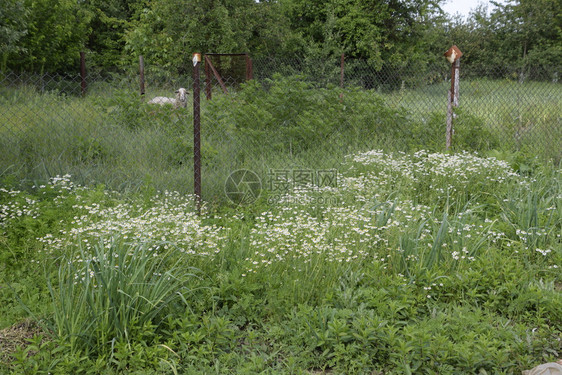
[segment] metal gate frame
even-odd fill
[[[246,81],[253,79],[253,71],[252,60],[248,53],[208,53],[204,55],[205,67],[205,87],[206,99],[209,100],[212,98],[212,89],[211,80],[213,75],[221,87],[223,93],[228,94],[228,90],[220,74],[212,63],[211,58],[209,57],[218,56],[216,57],[227,56],[245,56],[245,77]]]

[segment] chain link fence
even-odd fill
[[[201,101],[193,104],[193,67],[188,60],[183,74],[172,76],[165,69],[145,63],[144,82],[140,82],[139,74],[88,73],[84,84],[81,75],[36,74],[0,72],[0,178],[6,181],[33,183],[55,175],[71,174],[78,183],[93,185],[102,184],[112,189],[134,191],[149,189],[193,192],[194,108],[201,114],[202,197],[209,202],[223,202],[225,181],[235,170],[252,170],[269,190],[272,175],[281,171],[299,171],[314,178],[323,171],[338,170],[347,154],[374,149],[389,151],[445,150],[446,117],[451,68],[446,62],[435,66],[413,66],[381,70],[365,61],[348,59],[326,60],[269,58],[250,60],[247,55],[205,55],[200,68]],[[482,73],[463,67],[461,62],[459,107],[455,109],[453,150],[505,153],[518,152],[559,163],[562,156],[562,87],[558,79],[559,67],[546,71],[497,69]],[[188,88],[188,106],[149,104],[150,99],[158,96],[175,98],[174,93],[180,87]]]

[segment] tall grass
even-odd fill
[[[409,151],[421,149],[441,151],[445,148],[444,133],[447,88],[445,83],[417,89],[402,89],[386,94],[361,89],[317,88],[299,77],[277,77],[263,82],[251,82],[229,95],[216,94],[211,101],[202,100],[203,193],[206,200],[224,200],[224,181],[231,172],[241,168],[255,170],[264,180],[271,169],[310,169],[335,168],[344,155],[376,148],[392,151]],[[190,192],[193,185],[192,107],[176,110],[143,104],[133,90],[105,85],[94,86],[86,98],[50,92],[39,92],[28,86],[0,89],[0,176],[11,175],[21,180],[47,179],[55,175],[71,174],[77,182],[88,184],[102,183],[111,188],[123,191],[136,191],[148,184],[159,190]],[[457,113],[454,144],[455,150],[521,152],[528,158],[537,155],[544,159],[560,160],[561,127],[559,121],[562,111],[559,85],[533,82],[523,85],[508,81],[471,80],[462,84],[461,106]]]
[[[558,250],[562,236],[562,217],[560,213],[560,201],[562,197],[562,176],[558,173],[540,174],[527,184],[522,184],[514,189],[509,197],[500,201],[500,214],[503,221],[510,226],[510,230],[514,238],[519,239],[526,249],[530,250],[530,258],[540,258],[549,253]]]
[[[560,121],[562,110],[562,90],[559,83],[539,82],[527,82],[521,83],[515,80],[463,79],[461,75],[459,106],[463,115],[478,119],[483,125],[482,131],[487,131],[499,142],[493,147],[506,150],[518,150],[547,159],[554,159],[557,163],[562,157],[559,151],[562,137],[562,128]],[[450,83],[445,82],[419,88],[397,90],[385,97],[386,103],[393,108],[406,108],[417,120],[424,121],[438,115],[439,123],[443,123],[447,105],[446,96]],[[455,123],[457,133],[465,131],[466,124],[461,117]]]
[[[56,284],[49,283],[48,287],[53,303],[53,330],[58,337],[68,342],[73,353],[85,353],[110,356],[116,344],[130,343],[148,324],[152,329],[165,319],[167,309],[174,300],[187,303],[186,296],[191,275],[167,254],[158,254],[147,244],[129,244],[116,238],[109,240],[102,240],[94,246],[92,253],[86,253],[82,248],[78,256],[71,254],[60,259],[60,265]]]

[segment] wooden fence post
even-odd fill
[[[447,122],[446,145],[446,149],[449,150],[452,146],[453,137],[454,131],[454,120],[456,116],[454,112],[454,108],[457,108],[459,104],[459,83],[460,81],[459,76],[460,64],[460,60],[457,59],[452,65],[451,85],[451,89],[449,91],[449,97],[447,111]]]
[[[453,124],[455,116],[454,108],[458,107],[459,101],[460,63],[460,57],[464,54],[454,44],[444,55],[451,64],[451,87],[448,93],[447,115],[446,124],[446,150],[449,151],[452,145],[454,130]]]

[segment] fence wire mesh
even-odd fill
[[[201,111],[202,197],[208,201],[223,201],[225,181],[236,170],[250,170],[262,179],[264,189],[272,189],[272,175],[298,171],[318,180],[320,172],[338,169],[347,154],[379,148],[386,151],[444,151],[448,93],[450,86],[450,65],[418,66],[381,70],[365,61],[348,59],[324,60],[267,58],[252,60],[243,55],[205,55],[200,69],[201,101],[193,104],[193,71],[186,67],[185,74],[173,76],[146,61],[144,96],[140,92],[139,75],[89,73],[85,92],[80,75],[0,73],[0,178],[31,182],[69,173],[79,184],[100,184],[119,190],[157,189],[194,192],[193,139],[194,105]],[[482,152],[518,152],[556,162],[562,158],[562,87],[558,79],[558,68],[547,71],[507,69],[479,72],[473,71],[460,65],[460,106],[455,109],[453,149]],[[182,86],[188,90],[188,103],[174,103],[176,90]],[[172,105],[151,104],[149,100],[158,96],[171,98]]]

